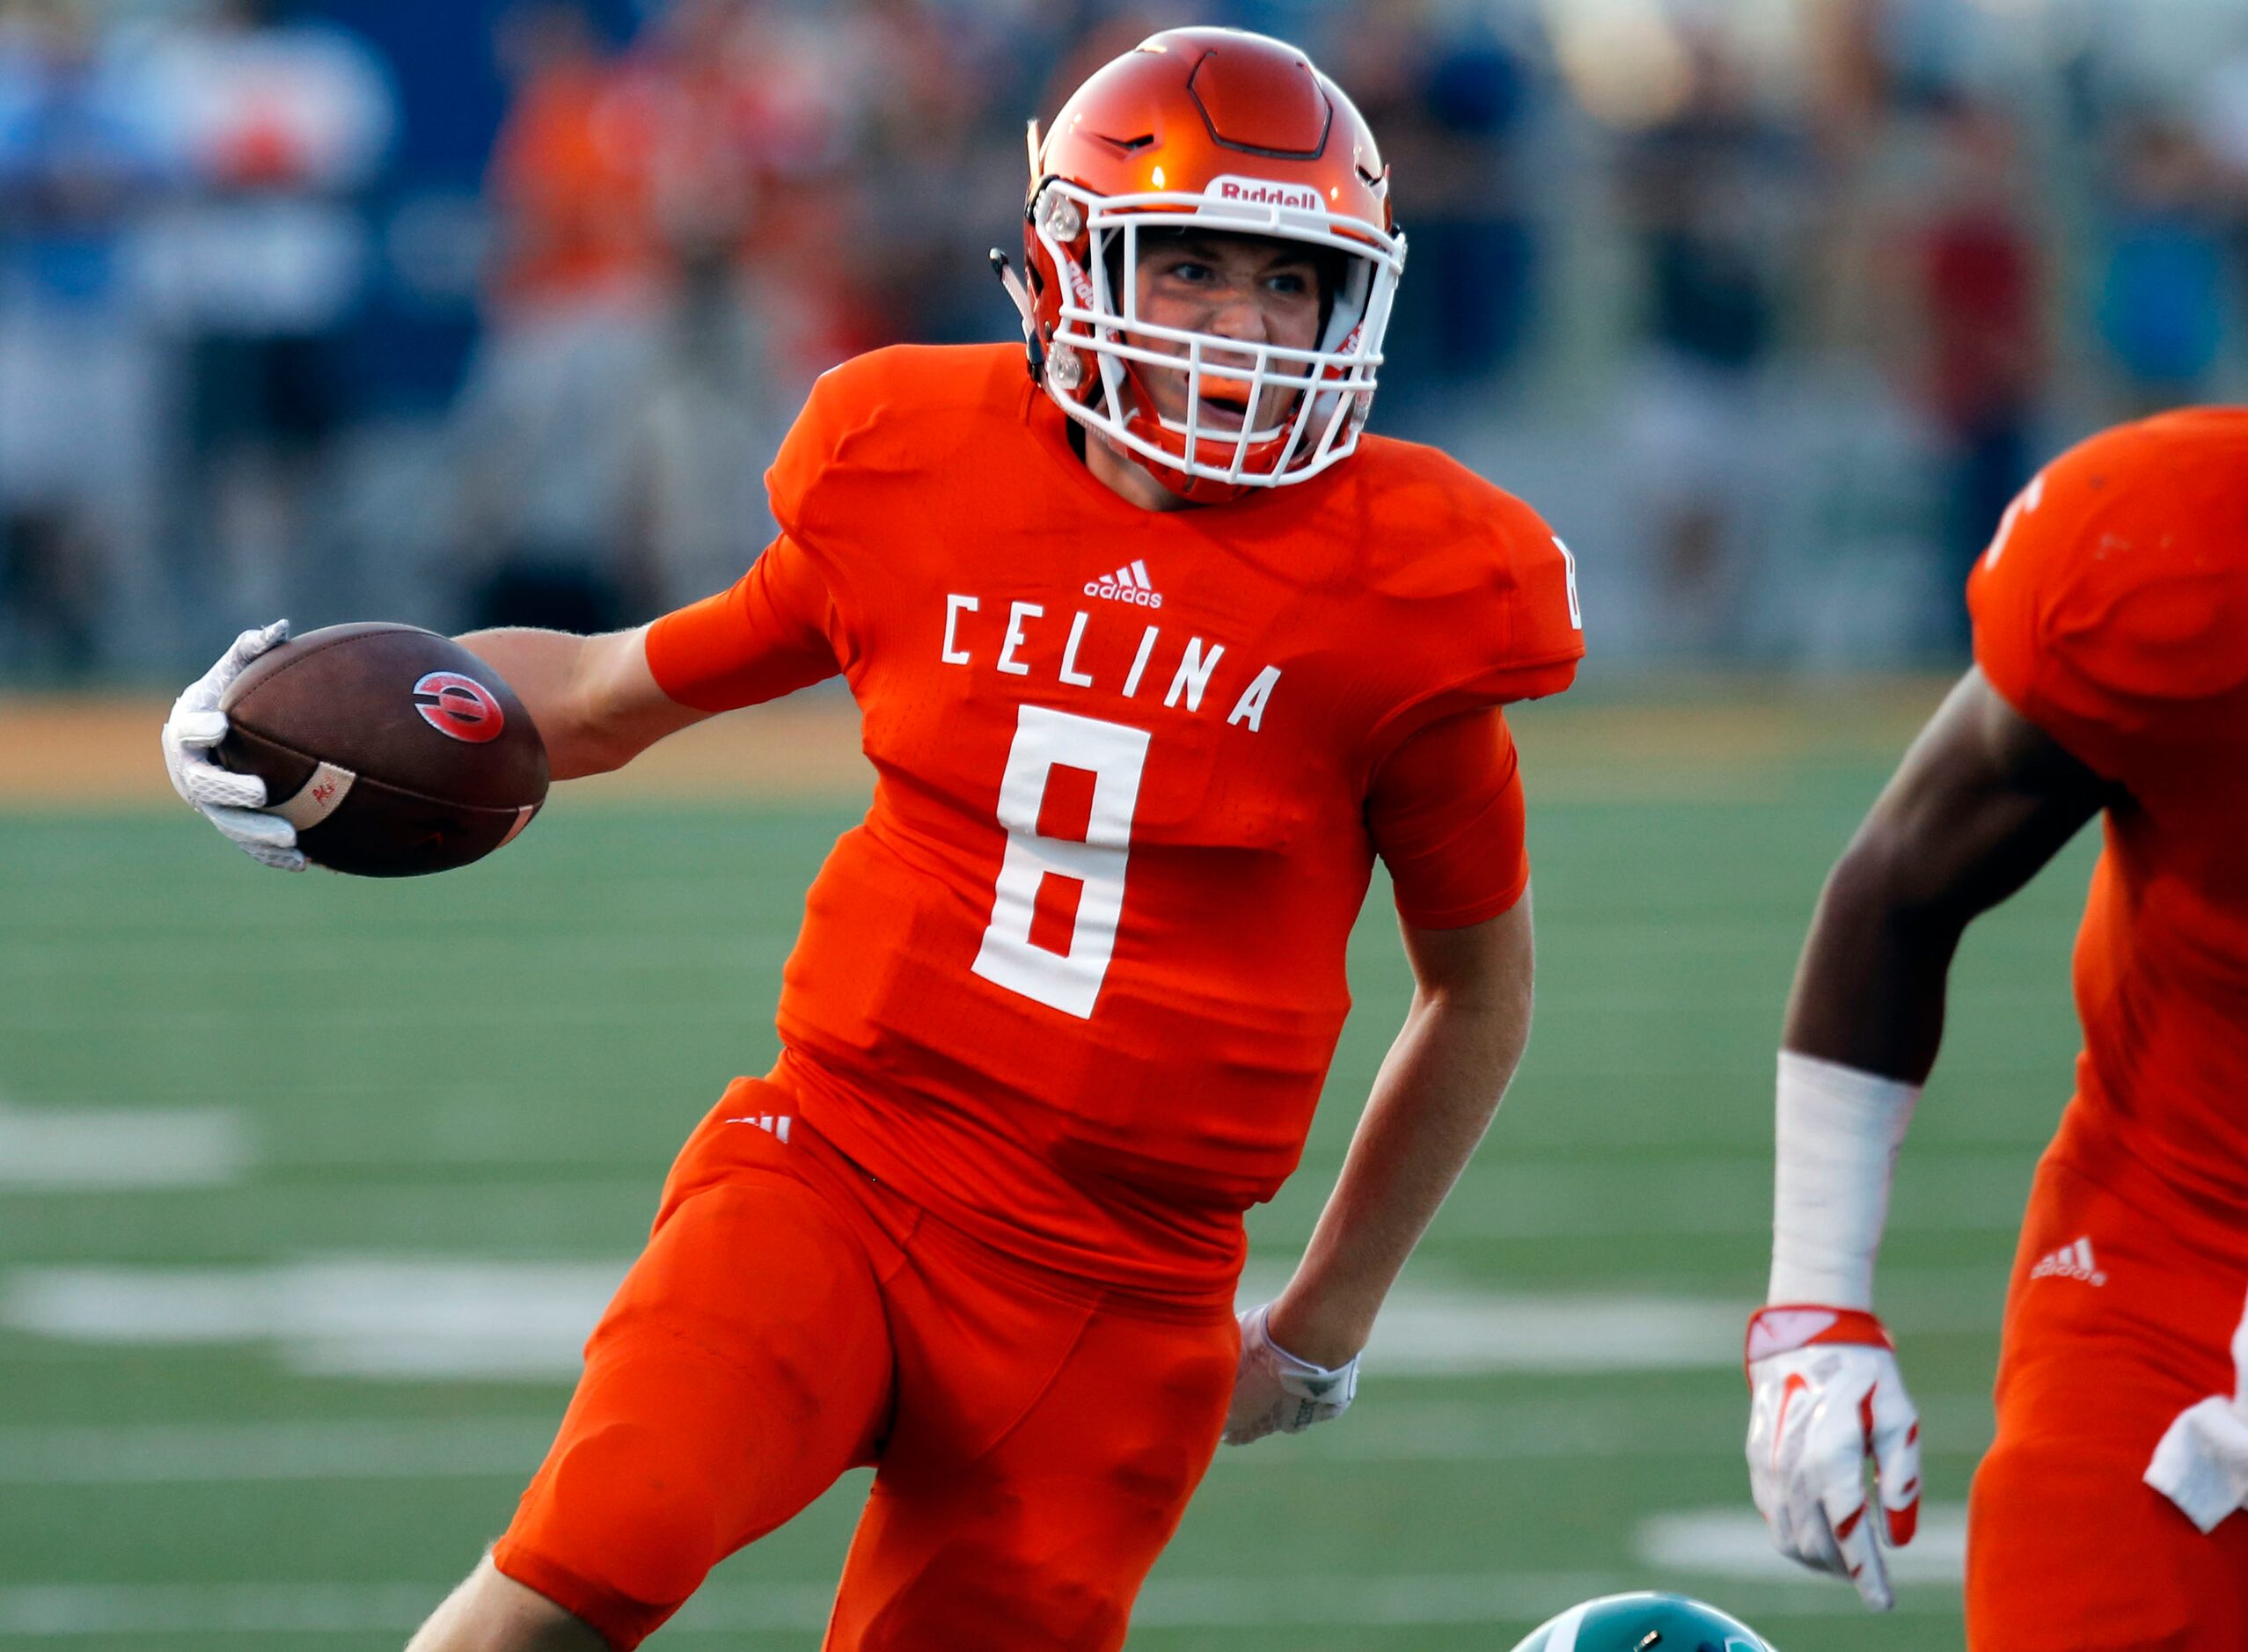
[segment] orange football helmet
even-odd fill
[[[1292,46],[1246,31],[1201,27],[1163,31],[1096,71],[1065,103],[1043,142],[1034,121],[1024,245],[1030,286],[1011,281],[1041,383],[1066,413],[1109,439],[1174,492],[1204,503],[1307,479],[1353,451],[1377,384],[1375,372],[1406,243],[1392,224],[1388,174],[1367,125],[1344,93]],[[1297,349],[1158,325],[1136,315],[1140,230],[1185,226],[1300,242],[1341,256],[1316,348]],[[1145,378],[1152,369],[1184,372],[1189,397],[1183,420],[1159,415]],[[1210,384],[1246,391],[1248,412],[1234,426],[1205,422],[1199,414]]]

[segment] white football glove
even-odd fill
[[[1299,1433],[1314,1424],[1340,1416],[1354,1400],[1359,1363],[1356,1356],[1337,1369],[1322,1368],[1287,1352],[1271,1341],[1266,1327],[1270,1304],[1240,1315],[1241,1349],[1234,1393],[1221,1439],[1227,1445],[1248,1444],[1274,1431]]]
[[[1909,1543],[1916,1527],[1920,1492],[1918,1420],[1885,1328],[1874,1315],[1859,1310],[1779,1305],[1759,1311],[1749,1322],[1746,1363],[1753,1398],[1746,1455],[1753,1495],[1779,1551],[1810,1568],[1850,1577],[1869,1609],[1887,1611],[1894,1601],[1876,1534],[1892,1548]],[[1877,1472],[1878,1502],[1869,1502],[1865,1467],[1870,1456]]]
[[[260,777],[228,771],[209,755],[228,732],[227,718],[217,707],[224,691],[253,660],[289,637],[289,622],[281,619],[263,628],[245,631],[210,670],[179,694],[161,732],[165,766],[176,792],[241,850],[266,866],[285,870],[304,870],[307,861],[297,844],[296,829],[279,815],[266,812],[267,788]]]

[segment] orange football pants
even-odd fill
[[[949,1228],[865,1174],[805,1124],[789,1092],[769,1081],[736,1079],[672,1167],[651,1238],[586,1345],[586,1366],[555,1443],[492,1556],[498,1569],[576,1614],[619,1649],[634,1648],[685,1603],[716,1562],[791,1518],[853,1466],[878,1465],[871,1495],[848,1554],[824,1646],[837,1652],[1109,1648],[1122,1646],[1133,1599],[1212,1456],[1232,1389],[1239,1335],[1225,1308],[1172,1309],[1014,1259]]]
[[[2049,1151],[2038,1173],[2010,1283],[1998,1379],[1996,1439],[1974,1479],[1970,1502],[1966,1606],[1970,1652],[2238,1652],[2248,1644],[2248,1513],[2230,1516],[2207,1535],[2142,1478],[2171,1422],[2198,1400],[2236,1389],[2230,1344],[2248,1297],[2248,1236],[2171,1192],[2120,1148],[2109,1148],[2088,1174],[2086,1154]]]

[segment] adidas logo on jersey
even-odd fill
[[[1160,609],[1164,602],[1161,595],[1153,589],[1144,562],[1137,559],[1124,567],[1086,583],[1083,588],[1087,596],[1102,599],[1127,603],[1151,609]]]
[[[2050,1254],[2034,1264],[2031,1275],[2032,1279],[2055,1277],[2076,1280],[2098,1287],[2106,1283],[2106,1275],[2097,1268],[2091,1241],[2086,1236]]]
[[[743,1115],[729,1117],[724,1122],[751,1124],[776,1137],[780,1143],[787,1144],[789,1140],[793,1115]]]

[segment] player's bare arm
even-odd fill
[[[1295,1276],[1273,1305],[1270,1321],[1276,1341],[1307,1358],[1333,1366],[1358,1353],[1369,1339],[1376,1313],[1407,1260],[1482,1140],[1527,1042],[1532,1010],[1534,947],[1530,899],[1527,894],[1509,911],[1480,924],[1447,931],[1400,925],[1416,988],[1404,1023],[1379,1072],[1338,1179]]]
[[[2016,892],[2115,796],[2113,788],[2005,702],[1976,669],[1961,679],[1916,740],[1827,879],[1794,983],[1783,1040],[1787,1050],[1915,1084],[1924,1080],[1937,1056],[1950,961],[1968,923]]]
[[[555,780],[615,771],[658,741],[711,714],[672,699],[660,687],[648,662],[645,626],[593,636],[524,628],[495,629],[469,633],[458,640],[498,670],[522,699],[543,736]]]
[[[1919,1498],[1917,1419],[1885,1331],[1872,1312],[1873,1264],[1886,1217],[1892,1166],[1941,1038],[1949,965],[1968,924],[2023,887],[2099,809],[2117,801],[2116,790],[2009,705],[1976,669],[1968,672],[1917,738],[1827,881],[1794,984],[1779,1062],[1774,1257],[1766,1308],[1752,1321],[1747,1355],[1754,1400],[1747,1450],[1753,1489],[1780,1549],[1808,1565],[1852,1577],[1871,1607],[1893,1602],[1877,1537],[1896,1546],[1912,1537]],[[1878,1498],[1869,1504],[1864,1473],[1871,1457]]]
[[[1349,1403],[1352,1363],[1368,1341],[1381,1303],[1488,1129],[1527,1042],[1532,1006],[1534,947],[1527,892],[1509,910],[1483,922],[1450,930],[1400,925],[1416,988],[1404,1025],[1383,1063],[1332,1193],[1292,1281],[1270,1305],[1245,1324],[1246,1359],[1255,1359],[1263,1341],[1280,1359],[1347,1376],[1332,1396],[1303,1393],[1317,1382],[1257,1385],[1245,1371],[1226,1438],[1235,1444],[1332,1415]]]
[[[589,1625],[532,1590],[499,1572],[487,1556],[421,1626],[405,1652],[608,1652],[608,1642]]]

